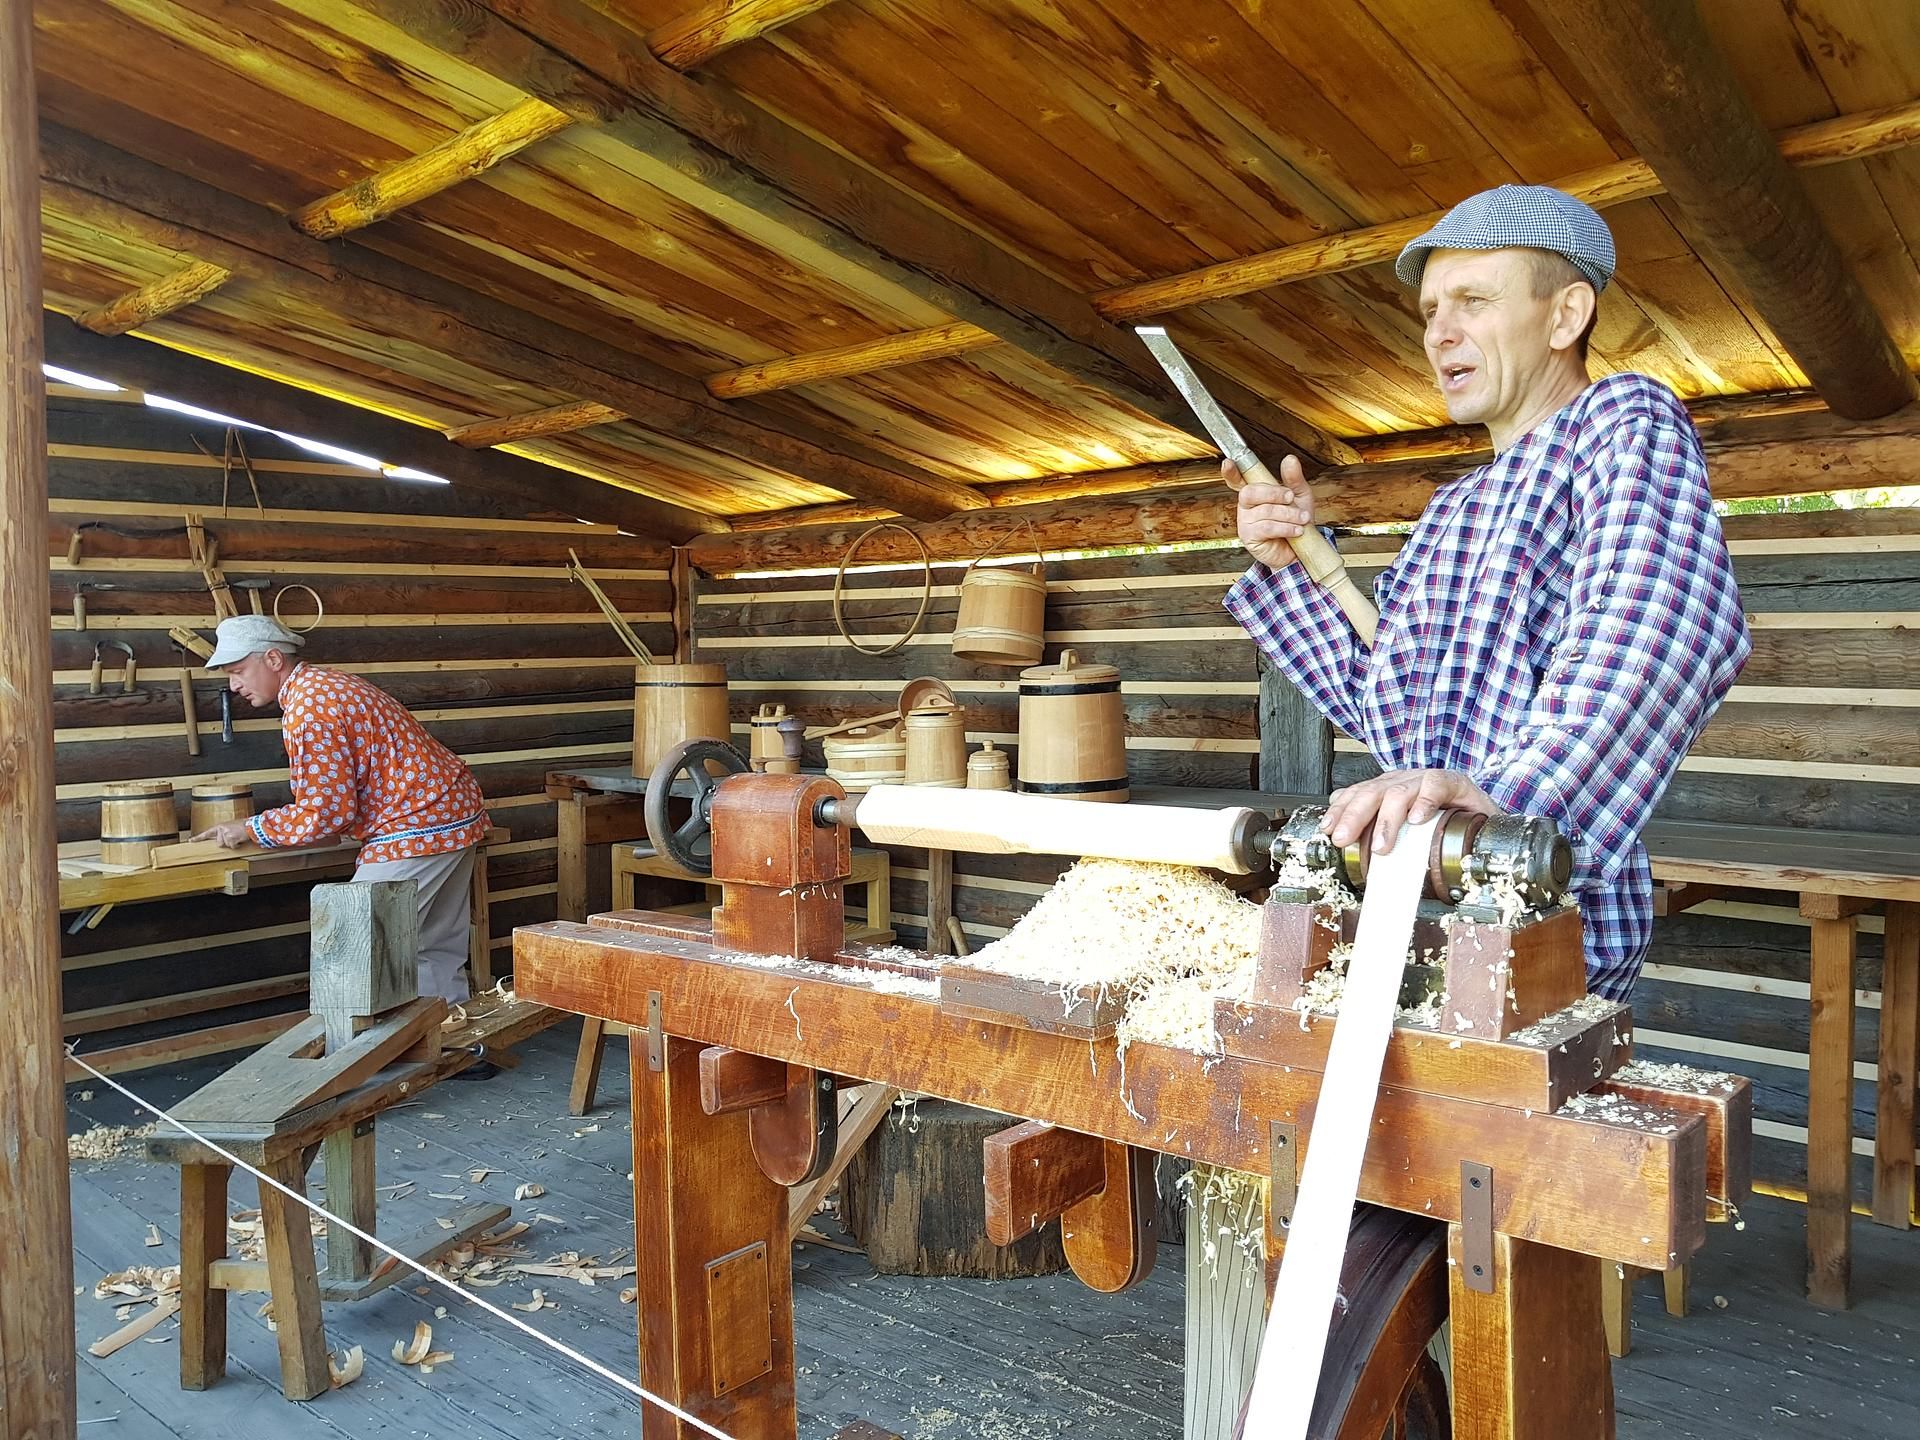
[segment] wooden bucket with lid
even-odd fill
[[[1063,651],[1058,665],[1034,667],[1021,672],[1019,710],[1019,791],[1060,797],[1111,802],[1126,802],[1130,793],[1127,769],[1125,713],[1117,668],[1109,665],[1080,663],[1073,649]]]
[[[150,863],[152,851],[159,846],[176,843],[180,839],[172,783],[161,779],[109,782],[102,787],[100,835],[102,862],[113,865],[145,866]]]
[[[972,753],[967,759],[966,789],[1005,791],[1013,789],[1007,752],[998,749],[992,741],[986,741],[981,749]]]
[[[662,757],[680,743],[693,737],[731,741],[726,669],[722,664],[642,664],[636,667],[633,770],[638,777],[650,776]]]
[[[905,716],[905,784],[946,788],[965,788],[967,780],[966,712],[952,700],[935,697]]]
[[[839,782],[848,793],[860,793],[877,784],[902,784],[906,778],[906,744],[901,724],[851,727],[824,737],[822,742],[828,776]]]
[[[1043,556],[1036,558],[1030,570],[1006,567],[980,568],[981,561],[994,554],[1016,530],[1002,537],[969,564],[961,580],[952,652],[956,658],[994,665],[1029,666],[1040,660],[1043,652],[1046,587]],[[1038,551],[1038,540],[1030,521],[1025,523]]]
[[[230,783],[197,784],[191,788],[190,800],[189,833],[198,834],[224,821],[249,818],[253,813],[253,797],[251,785]]]

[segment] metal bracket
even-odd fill
[[[353,1134],[356,1138],[375,1133],[375,1116],[368,1116],[354,1125]]]
[[[1463,1282],[1468,1290],[1491,1295],[1495,1290],[1495,1263],[1493,1249],[1493,1172],[1490,1166],[1464,1160],[1461,1165],[1461,1269]]]
[[[1298,1195],[1298,1161],[1297,1128],[1296,1124],[1274,1120],[1269,1123],[1271,1186],[1269,1204],[1272,1215],[1281,1226],[1290,1223]]]
[[[647,997],[646,1053],[649,1071],[664,1072],[666,1055],[666,1039],[663,1027],[663,997],[660,991],[649,991]]]

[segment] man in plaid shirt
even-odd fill
[[[1333,793],[1325,828],[1344,845],[1373,825],[1375,850],[1389,850],[1402,825],[1448,808],[1552,816],[1572,843],[1590,990],[1609,999],[1627,999],[1651,940],[1651,875],[1640,833],[1684,756],[1732,684],[1751,647],[1695,429],[1674,393],[1645,376],[1624,373],[1590,383],[1584,363],[1598,296],[1615,268],[1611,232],[1593,209],[1549,187],[1503,186],[1465,201],[1401,253],[1398,276],[1419,290],[1427,354],[1452,420],[1487,425],[1496,458],[1438,490],[1399,555],[1374,584],[1381,620],[1372,650],[1363,646],[1336,603],[1296,565],[1290,543],[1312,519],[1312,496],[1296,458],[1282,462],[1279,485],[1245,485],[1229,463],[1226,479],[1238,489],[1238,536],[1256,562],[1230,592],[1225,605],[1275,663],[1341,729],[1365,743],[1384,773]]]

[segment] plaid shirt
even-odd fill
[[[1625,373],[1600,380],[1494,460],[1438,490],[1397,558],[1374,582],[1382,617],[1373,650],[1363,648],[1335,602],[1295,565],[1274,572],[1256,563],[1228,594],[1225,606],[1298,687],[1341,729],[1362,740],[1385,771],[1432,768],[1466,773],[1506,812],[1555,818],[1574,846],[1573,887],[1586,923],[1586,963],[1592,992],[1624,1001],[1638,974],[1652,935],[1651,875],[1640,833],[1686,752],[1732,684],[1751,647],[1696,433],[1674,394],[1646,377]]]

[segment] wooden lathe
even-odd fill
[[[665,759],[650,786],[654,844],[723,886],[711,923],[633,910],[517,930],[515,979],[522,997],[630,1025],[641,1383],[742,1440],[787,1440],[797,1429],[786,1187],[820,1174],[835,1150],[837,1088],[866,1080],[1028,1118],[987,1145],[989,1233],[999,1241],[1058,1216],[1075,1273],[1102,1292],[1137,1283],[1154,1262],[1152,1156],[1162,1151],[1269,1178],[1268,1281],[1281,1248],[1313,1112],[1334,1022],[1294,1004],[1353,928],[1366,854],[1321,839],[1314,810],[1288,816],[1083,805],[1018,795],[878,788],[856,799],[824,776],[746,774],[746,761],[719,742],[692,741]],[[1426,1001],[1437,1023],[1398,1025],[1387,1055],[1312,1433],[1346,1440],[1455,1435],[1505,1440],[1596,1440],[1613,1434],[1612,1391],[1601,1321],[1601,1262],[1664,1271],[1682,1265],[1746,1196],[1751,1094],[1745,1080],[1630,1068],[1631,1011],[1585,995],[1579,911],[1565,901],[1568,849],[1549,822],[1453,814],[1437,829],[1403,1005]],[[1272,869],[1256,981],[1247,999],[1217,1002],[1218,1057],[1136,1042],[1120,1064],[1098,996],[1068,997],[954,962],[844,945],[842,892],[854,826],[876,842],[1177,860],[1244,872]],[[651,1440],[697,1433],[649,1406],[642,1431]],[[1451,1376],[1444,1375],[1429,1346],[1451,1318]],[[692,813],[670,818],[665,796],[692,781]]]

